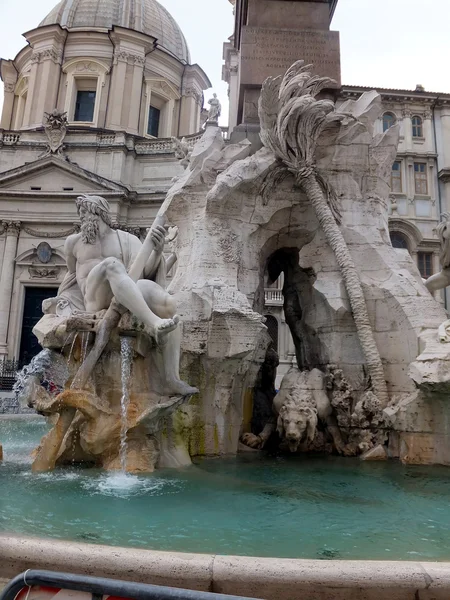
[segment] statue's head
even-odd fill
[[[311,442],[314,438],[318,420],[316,409],[312,407],[313,399],[310,391],[304,390],[299,398],[297,395],[289,395],[279,412],[277,424],[277,431],[282,439],[286,440],[291,452],[297,451],[302,441],[307,441]]]
[[[93,244],[96,241],[99,229],[99,220],[103,221],[107,226],[111,227],[112,222],[109,203],[103,197],[99,196],[84,194],[77,197],[76,204],[81,223],[81,232],[82,238],[85,243]]]
[[[450,268],[450,213],[444,213],[440,216],[442,220],[436,228],[436,232],[439,238],[441,246],[441,252],[440,257],[441,263],[443,268]]]

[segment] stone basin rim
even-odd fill
[[[275,558],[156,551],[144,549],[119,547],[4,534],[0,534],[0,579],[5,581],[30,568],[99,576],[145,583],[244,596],[259,597],[269,600],[290,600],[308,595],[315,600],[330,599],[330,593],[335,600],[371,600],[380,597],[380,589],[384,592],[383,598],[397,600],[432,597],[441,600],[450,596],[450,562],[338,560]]]

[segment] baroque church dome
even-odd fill
[[[168,11],[155,0],[61,0],[40,24],[42,26],[57,24],[66,29],[76,28],[95,27],[111,29],[114,25],[138,31],[157,39],[157,46],[169,52],[182,62],[190,63],[190,54],[185,38],[180,28]]]

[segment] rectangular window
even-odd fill
[[[421,276],[425,279],[429,277],[433,274],[433,253],[427,252],[418,252],[417,257],[418,262],[418,266]]]
[[[391,191],[395,193],[401,193],[402,191],[401,165],[401,162],[397,161],[392,165],[391,180]]]
[[[421,195],[426,195],[428,194],[426,163],[414,163],[414,173],[415,189],[415,193]]]
[[[75,108],[74,121],[92,122],[94,117],[94,111],[96,95],[96,91],[90,91],[78,90],[77,93]]]
[[[158,137],[161,111],[153,106],[150,106],[148,123],[147,134],[154,137]]]

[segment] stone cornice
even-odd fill
[[[448,167],[440,170],[438,174],[439,179],[446,183],[450,182],[450,167]]]
[[[77,233],[80,229],[80,225],[76,222],[71,229],[58,232],[41,231],[25,226],[22,227],[25,232],[29,235],[39,238],[56,239],[61,238],[65,238],[73,233]]]
[[[450,94],[446,93],[430,92],[419,92],[406,90],[382,88],[374,86],[373,87],[363,86],[349,86],[343,85],[340,94],[342,98],[356,98],[365,92],[375,90],[381,95],[383,102],[406,102],[418,104],[442,106],[447,104],[450,105]]]

